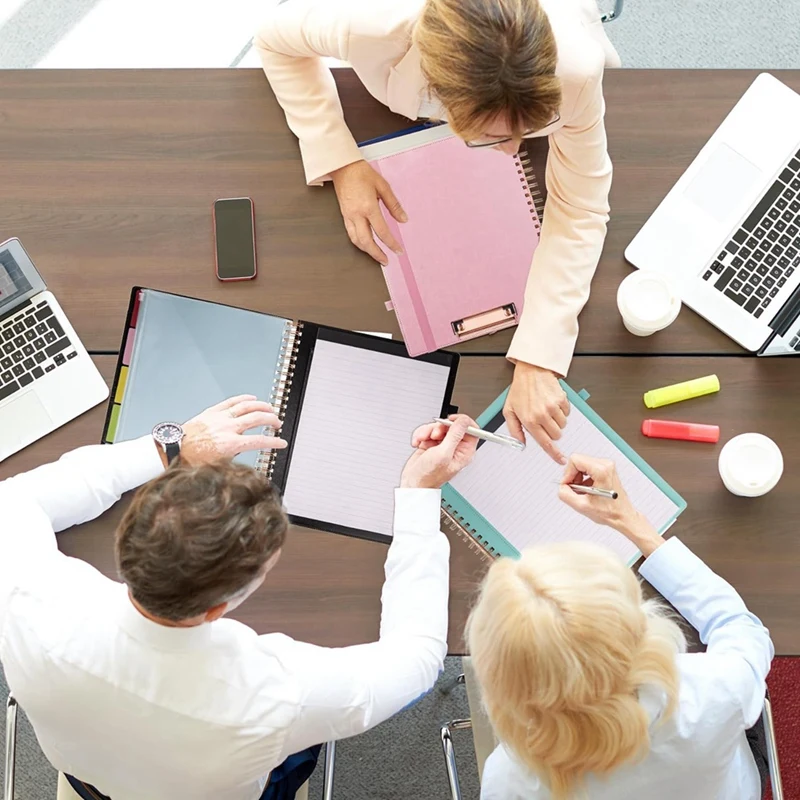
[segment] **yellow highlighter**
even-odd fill
[[[717,392],[721,389],[718,377],[714,374],[646,392],[643,397],[645,405],[649,408],[655,408]]]

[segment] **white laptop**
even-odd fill
[[[18,239],[11,239],[0,244],[0,461],[56,429],[107,398],[109,390],[53,295],[49,291]]]
[[[686,304],[748,350],[764,355],[800,352],[800,132],[800,96],[769,74],[759,75],[624,252],[627,259],[636,267],[670,274]]]

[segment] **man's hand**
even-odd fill
[[[331,173],[332,178],[346,229],[352,243],[384,266],[388,263],[388,259],[373,237],[373,231],[378,238],[395,253],[400,254],[402,249],[390,231],[381,212],[379,201],[382,201],[389,212],[397,221],[403,223],[407,221],[407,216],[386,180],[373,169],[367,162],[362,160],[350,164]]]
[[[596,523],[614,528],[635,544],[647,557],[664,542],[662,538],[643,515],[636,511],[621,483],[614,464],[611,460],[594,458],[574,453],[570,458],[561,481],[559,497],[564,503]],[[570,483],[596,487],[616,491],[618,495],[617,499],[613,499],[579,493],[570,488]]]
[[[449,427],[438,423],[427,424],[416,429],[412,437],[412,446],[416,449],[407,462],[402,473],[400,484],[401,488],[439,488],[470,463],[476,451],[477,439],[466,434],[467,427],[471,425],[478,427],[476,423],[466,415],[452,415],[453,425]]]
[[[281,449],[287,447],[287,442],[279,438],[262,434],[244,435],[246,431],[256,428],[266,428],[277,430],[281,427],[281,422],[269,404],[258,400],[252,395],[241,395],[226,400],[205,410],[183,426],[185,435],[181,448],[181,459],[193,466],[231,458],[245,451],[268,449]]]
[[[555,375],[552,371],[519,361],[515,368],[511,387],[504,406],[503,413],[511,435],[520,441],[525,442],[524,429],[528,432],[550,457],[558,463],[565,464],[566,459],[555,443],[561,436],[561,430],[565,427],[570,409],[569,402]]]

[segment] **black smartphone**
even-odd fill
[[[216,200],[213,207],[213,217],[215,240],[216,275],[220,281],[231,281],[250,280],[256,277],[257,271],[253,203],[251,198],[225,198]]]

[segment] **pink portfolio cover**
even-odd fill
[[[370,161],[389,183],[408,215],[407,223],[399,224],[384,210],[388,225],[403,248],[403,256],[388,252],[389,262],[384,271],[391,299],[409,354],[413,356],[449,346],[517,324],[522,308],[524,291],[533,253],[538,243],[540,224],[532,194],[538,196],[535,181],[526,163],[490,148],[469,148],[459,139],[452,135]]]

